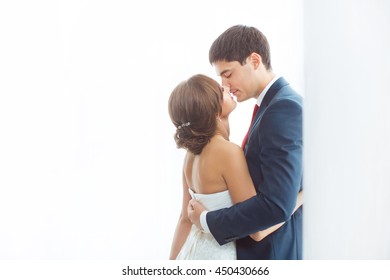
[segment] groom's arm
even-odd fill
[[[192,224],[194,224],[200,229],[204,232],[210,233],[207,223],[206,216],[208,212],[204,206],[201,203],[194,199],[189,202],[188,207],[189,207],[187,211]],[[250,235],[252,239],[256,241],[260,241],[270,234],[275,231],[282,226],[286,222],[283,222],[262,231],[259,231]],[[303,190],[298,193],[296,205],[294,209],[294,212],[301,206],[303,205]]]

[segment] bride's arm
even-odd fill
[[[188,218],[187,211],[187,207],[191,197],[188,190],[188,186],[185,179],[184,172],[183,173],[183,191],[182,210],[175,231],[171,247],[170,255],[169,259],[172,260],[176,259],[180,251],[188,236],[191,229],[192,224]]]

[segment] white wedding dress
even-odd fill
[[[230,242],[221,246],[218,243],[210,233],[205,233],[200,230],[194,225],[193,225],[188,237],[176,259],[181,260],[210,260],[214,259],[227,260],[233,260],[237,259],[235,242]],[[228,190],[221,192],[210,194],[202,194],[194,193],[190,188],[189,190],[191,196],[199,201],[210,211],[232,206],[233,203]]]

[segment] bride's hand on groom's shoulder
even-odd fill
[[[203,229],[200,223],[200,216],[202,212],[206,210],[204,206],[198,201],[195,199],[191,199],[188,204],[187,211],[188,217],[192,224],[195,224],[199,229],[203,230]]]

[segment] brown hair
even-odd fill
[[[196,155],[201,153],[204,147],[215,133],[216,129],[216,122],[217,115],[221,113],[221,107],[222,91],[220,85],[214,80],[204,75],[199,74],[193,76],[177,85],[170,95],[168,107],[170,118],[177,129],[174,138],[178,148],[184,148]]]
[[[228,62],[237,61],[242,65],[244,65],[248,56],[254,52],[260,55],[263,63],[267,70],[271,70],[270,47],[267,39],[263,33],[254,27],[242,25],[235,25],[223,32],[213,43],[209,51],[209,61],[212,65],[215,62],[224,60]]]

